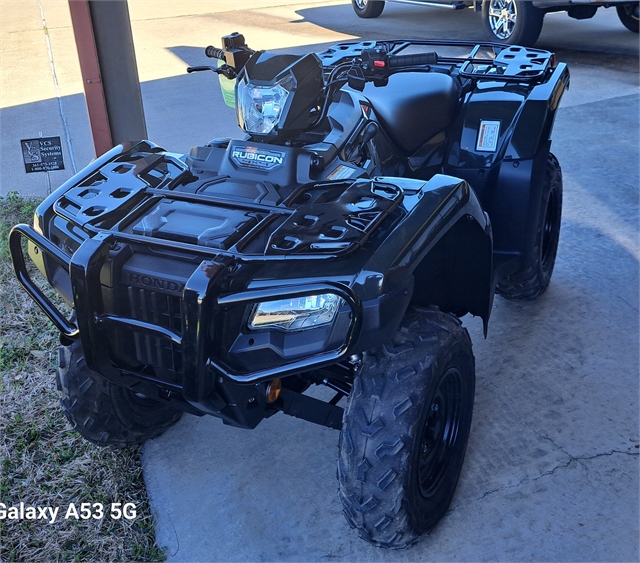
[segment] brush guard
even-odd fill
[[[215,380],[218,375],[240,384],[255,384],[332,364],[345,359],[350,345],[358,336],[362,322],[361,307],[357,298],[347,286],[331,283],[313,283],[295,287],[277,287],[221,296],[216,290],[232,259],[225,255],[217,256],[214,252],[197,267],[182,291],[183,313],[181,334],[149,322],[112,314],[105,310],[102,295],[100,275],[112,247],[117,243],[137,242],[138,236],[103,230],[83,242],[71,258],[31,226],[21,224],[12,229],[9,239],[10,250],[16,275],[22,286],[60,332],[63,345],[80,338],[84,349],[87,366],[117,384],[130,386],[142,380],[161,388],[166,392],[166,399],[173,393],[199,409],[207,411],[223,409],[226,403],[215,392]],[[251,373],[236,373],[206,353],[208,329],[218,308],[231,305],[257,303],[263,301],[328,292],[335,293],[351,308],[351,323],[344,343],[340,348],[290,362],[282,366],[259,370]],[[170,342],[180,349],[183,363],[180,385],[160,380],[143,373],[135,373],[116,367],[111,360],[106,328],[119,328],[145,334]],[[22,245],[23,239],[30,241],[37,249],[69,272],[76,314],[75,324],[67,319],[36,284],[28,273]],[[168,247],[174,246],[173,242],[147,239],[146,244]]]

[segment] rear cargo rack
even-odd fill
[[[433,67],[457,67],[457,75],[479,81],[524,82],[536,82],[542,80],[549,70],[555,69],[555,56],[552,52],[531,48],[492,42],[423,40],[409,39],[405,40],[352,42],[336,44],[318,55],[328,71],[340,64],[347,63],[359,57],[364,49],[370,49],[383,45],[390,56],[399,55],[407,50],[422,46],[439,48],[462,48],[469,51],[466,56],[449,56],[438,52],[438,63]]]

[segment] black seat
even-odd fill
[[[365,86],[364,94],[370,101],[382,125],[393,141],[406,153],[412,153],[437,133],[444,129],[454,121],[458,99],[458,89],[454,80],[447,74],[431,73],[405,72],[391,75],[387,87],[376,87],[370,83]]]

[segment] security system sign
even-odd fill
[[[21,140],[21,145],[25,167],[27,173],[40,172],[44,172],[64,169],[64,165],[62,149],[62,145],[60,137],[45,137],[33,139]]]

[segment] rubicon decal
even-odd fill
[[[237,146],[232,149],[231,156],[231,160],[237,165],[241,167],[251,168],[266,171],[270,171],[284,164],[286,153],[278,151],[249,146]]]

